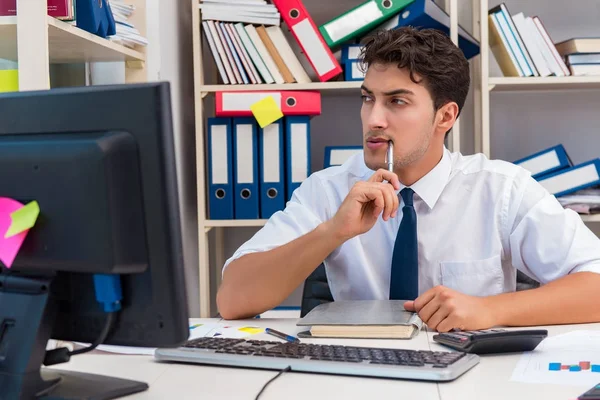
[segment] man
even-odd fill
[[[334,300],[396,298],[409,300],[404,307],[416,311],[430,328],[444,332],[452,329],[475,330],[500,325],[519,326],[600,321],[600,241],[583,223],[576,213],[565,209],[522,168],[507,162],[489,160],[482,154],[467,156],[448,152],[443,140],[458,116],[469,91],[469,66],[463,54],[444,34],[437,31],[404,28],[379,33],[366,41],[362,57],[367,70],[363,85],[361,115],[364,137],[364,155],[354,157],[342,166],[330,168],[311,175],[294,194],[285,210],[274,215],[263,228],[226,262],[217,300],[221,315],[228,319],[250,317],[278,305],[318,266],[324,261]],[[537,289],[515,292],[517,269],[543,284]],[[386,170],[386,154],[389,140],[393,145],[393,172]]]

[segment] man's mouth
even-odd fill
[[[370,149],[378,149],[383,147],[387,147],[389,141],[390,140],[382,137],[373,137],[367,139],[367,147]]]

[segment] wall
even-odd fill
[[[153,62],[159,62],[158,79],[171,82],[173,114],[175,133],[175,142],[182,221],[182,227],[186,273],[186,287],[188,294],[188,304],[191,316],[199,316],[198,283],[198,253],[195,160],[194,109],[194,90],[192,50],[192,18],[190,1],[186,0],[173,1],[157,0],[147,0],[157,6],[148,17],[154,19],[148,22],[149,32],[159,26],[159,34],[154,33],[160,40],[160,51],[153,54]]]

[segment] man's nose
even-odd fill
[[[375,104],[371,109],[371,111],[368,120],[369,129],[373,131],[382,130],[387,129],[387,118],[385,108],[379,105]]]

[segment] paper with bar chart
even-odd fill
[[[534,351],[524,353],[521,357],[511,376],[511,380],[531,383],[554,384],[581,386],[592,386],[600,382],[600,332],[581,330],[555,336],[551,336],[541,342]]]

